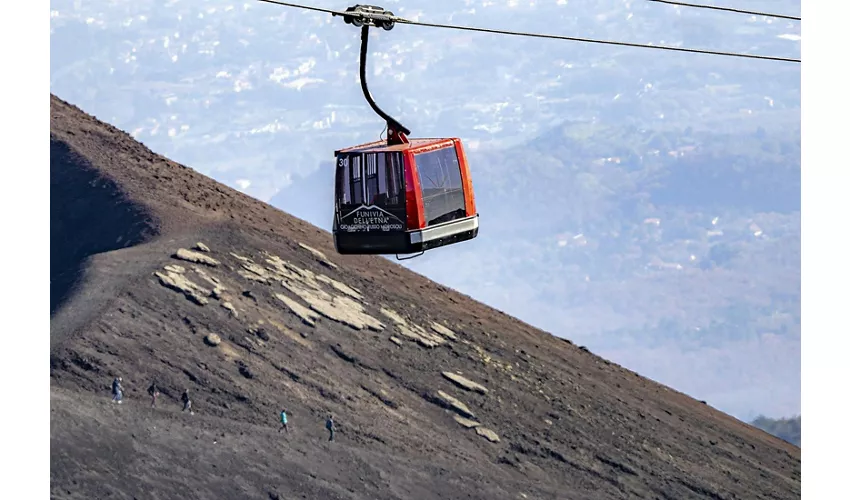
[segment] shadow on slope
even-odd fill
[[[50,267],[50,308],[52,317],[71,295],[78,282],[87,259],[93,255],[139,244],[158,234],[158,226],[154,218],[146,208],[129,200],[114,181],[98,173],[87,160],[73,150],[68,144],[51,134],[50,154],[50,174],[51,178],[50,197],[51,210],[50,243],[51,256]]]

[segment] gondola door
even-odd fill
[[[335,225],[338,247],[348,253],[387,253],[403,252],[407,249],[405,231],[407,227],[406,220],[403,159],[401,152],[353,152],[338,155],[336,189],[337,209]]]

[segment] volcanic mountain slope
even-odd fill
[[[800,449],[680,393],[649,380],[378,257],[338,256],[325,232],[155,154],[129,136],[51,95],[51,487],[54,498],[206,498],[400,498],[657,498],[770,499],[800,497]],[[122,405],[110,403],[109,386],[115,376],[122,376],[126,394]],[[153,409],[145,390],[155,378],[163,394]],[[181,412],[179,396],[186,387],[193,396],[193,414]],[[329,442],[323,419],[331,412],[338,427],[335,442]],[[281,406],[290,414],[289,433],[279,432],[277,420]]]

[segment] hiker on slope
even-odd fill
[[[157,397],[160,393],[155,380],[154,380],[151,385],[148,389],[148,394],[151,396],[152,400],[151,407],[155,407],[156,405],[156,401]]]
[[[326,421],[326,428],[328,429],[329,433],[329,441],[333,441],[334,437],[335,427],[332,414],[329,414]]]
[[[183,402],[183,407],[182,411],[186,411],[189,410],[190,414],[194,414],[191,410],[191,400],[188,392],[188,388],[186,388],[183,393],[181,397],[181,401]]]
[[[123,378],[119,376],[114,379],[112,385],[112,393],[113,395],[112,402],[116,402],[119,404],[121,404],[123,396],[123,388],[121,385],[122,379]]]
[[[279,432],[282,430],[286,430],[287,434],[288,434],[287,418],[286,409],[282,409],[280,413],[280,417],[281,427],[279,428]]]

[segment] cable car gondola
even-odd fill
[[[410,131],[378,107],[368,89],[366,78],[366,63],[369,27],[373,26],[389,30],[393,28],[393,14],[377,7],[357,5],[347,10],[361,15],[343,16],[346,23],[361,26],[360,77],[363,93],[373,110],[387,122],[387,139],[335,151],[335,208],[333,232],[336,251],[341,254],[421,254],[426,250],[473,239],[478,235],[478,220],[471,178],[462,142],[459,138],[408,138]]]

